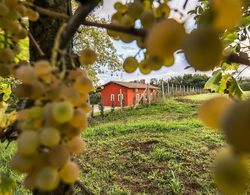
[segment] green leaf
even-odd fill
[[[238,37],[238,36],[237,32],[233,32],[231,33],[225,34],[223,40],[226,45],[229,45],[235,41]]]
[[[245,16],[247,17],[243,17],[241,23],[241,25],[246,26],[250,25],[250,16]]]
[[[219,71],[214,72],[213,76],[208,80],[204,87],[204,89],[208,89],[213,91],[218,92],[218,91],[220,87],[220,82],[222,78],[222,74],[221,70],[217,70]]]
[[[3,98],[2,96],[3,100],[2,98],[3,101],[7,101],[10,97],[12,91],[11,90],[11,86],[9,84],[5,83],[0,83],[0,94],[3,94]]]
[[[243,91],[239,85],[239,84],[236,80],[236,79],[232,77],[230,80],[231,85],[228,90],[229,90],[230,94],[231,94],[238,99],[241,99],[243,94]]]
[[[9,175],[5,174],[0,174],[0,194],[4,194],[8,195],[9,194],[13,194],[13,189],[14,189],[16,185],[15,181],[12,178],[11,179]]]
[[[230,64],[225,63],[222,65],[222,69],[223,71],[238,70],[239,69],[239,65],[235,63]]]
[[[223,75],[220,81],[220,84],[217,92],[222,93],[224,93],[225,89],[227,89],[227,82],[230,77],[233,77],[231,75],[227,74],[225,75]]]

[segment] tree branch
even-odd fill
[[[189,0],[185,0],[185,2],[183,6],[183,9],[186,9],[187,4]]]
[[[70,41],[79,27],[82,23],[82,22],[89,14],[98,4],[101,1],[99,0],[84,0],[85,3],[80,5],[78,9],[76,10],[75,14],[71,17],[70,18],[64,31],[61,38],[60,49],[65,49],[70,42]]]
[[[249,66],[250,66],[250,61],[249,59],[238,56],[237,54],[232,53],[230,54],[226,57],[226,62],[229,63],[236,63],[243,64]]]
[[[83,21],[82,24],[86,26],[92,26],[101,28],[105,28],[106,29],[115,31],[124,33],[133,35],[141,37],[145,37],[147,33],[147,31],[143,29],[138,29],[131,27],[124,26],[120,25],[109,24],[97,23],[89,21]]]
[[[27,6],[32,8],[40,14],[55,18],[67,20],[69,19],[69,16],[63,13],[56,12],[52,10],[46,9],[42,7],[35,5],[34,4],[29,2],[24,1],[22,2],[21,3]]]

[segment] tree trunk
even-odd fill
[[[58,19],[52,18],[44,15],[40,15],[39,21],[35,22],[30,22],[30,31],[33,36],[42,50],[44,52],[45,56],[41,56],[37,50],[31,42],[30,47],[30,59],[31,61],[35,61],[39,59],[50,59],[51,55],[51,53],[54,43],[55,38],[59,29],[63,23],[65,21]],[[34,4],[38,6],[52,10],[60,13],[64,13],[70,15],[71,15],[71,1],[69,0],[34,0]]]

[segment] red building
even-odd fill
[[[140,101],[147,101],[147,97],[151,98],[149,99],[150,101],[155,100],[158,92],[158,88],[154,86],[140,82],[125,82],[115,81],[111,81],[102,86],[101,93],[101,100],[103,105],[106,106],[112,106],[113,103],[115,107],[116,106],[121,106],[121,101],[122,99],[123,106],[131,106],[136,104]]]

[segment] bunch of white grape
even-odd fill
[[[22,18],[25,17],[32,21],[36,21],[39,17],[38,13],[30,8],[25,6],[17,0],[2,0],[0,3],[0,35],[1,39],[0,44],[0,76],[5,77],[9,76],[11,73],[11,71],[17,60],[16,57],[20,52],[19,41],[27,37],[27,30],[22,22]]]
[[[111,19],[111,23],[115,25],[121,25],[129,27],[137,28],[138,26],[146,32],[146,36],[144,37],[108,30],[108,34],[116,40],[121,40],[126,43],[136,41],[139,48],[141,48],[144,52],[144,59],[140,62],[133,56],[126,59],[123,65],[124,70],[129,73],[132,73],[138,69],[144,74],[148,74],[153,70],[155,71],[161,69],[162,66],[172,66],[175,61],[174,54],[178,51],[183,51],[187,60],[194,69],[202,71],[206,71],[211,70],[218,66],[223,59],[223,44],[220,37],[225,30],[229,30],[240,24],[242,15],[242,4],[241,0],[214,0],[210,1],[210,8],[209,12],[214,15],[213,19],[209,21],[202,21],[207,25],[199,25],[197,29],[193,30],[191,33],[187,33],[184,27],[184,23],[178,21],[169,17],[170,12],[171,10],[166,2],[160,2],[157,4],[152,4],[148,1],[140,0],[134,0],[134,2],[123,4],[120,2],[115,3],[116,12]]]
[[[80,135],[82,131],[86,130],[87,126],[87,114],[90,110],[90,106],[87,102],[88,98],[88,94],[93,88],[92,82],[88,77],[85,71],[80,68],[69,70],[63,76],[56,67],[52,67],[48,61],[41,60],[31,64],[21,64],[16,67],[13,73],[15,77],[23,83],[16,88],[15,93],[19,98],[33,100],[35,104],[31,107],[20,111],[17,115],[18,126],[20,134],[17,140],[17,152],[12,160],[12,165],[16,170],[27,174],[24,184],[27,188],[32,189],[36,188],[43,191],[50,191],[55,189],[61,181],[70,184],[75,182],[78,178],[80,172],[78,167],[71,159],[72,155],[82,153],[85,149],[85,144]],[[80,60],[86,60],[86,56],[82,55],[87,51],[83,51]]]

